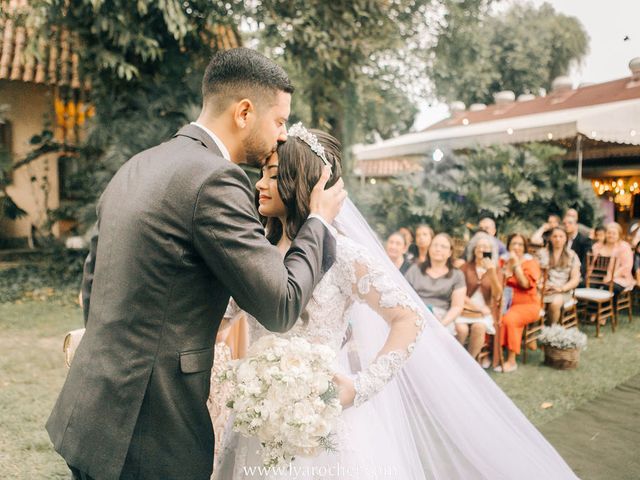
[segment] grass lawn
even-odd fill
[[[20,303],[0,303],[0,403],[0,479],[68,479],[65,462],[52,450],[44,425],[65,377],[62,350],[63,333],[82,325],[80,308],[63,301],[49,299],[44,301],[30,300]],[[558,371],[541,365],[542,352],[532,352],[528,365],[520,365],[516,372],[509,374],[490,374],[494,379],[536,425],[541,425],[622,382],[640,371],[640,318],[629,324],[624,320],[615,335],[607,327],[603,338],[595,340],[593,327],[582,328],[589,336],[588,350],[582,353],[580,367],[574,371]],[[549,402],[554,406],[546,409],[541,408],[542,402]]]
[[[50,301],[30,301],[20,304],[4,303],[0,304],[0,383],[0,479],[69,479],[69,474],[65,463],[53,450],[44,426],[65,377],[66,370],[63,364],[62,341],[65,331],[83,326],[81,310],[77,305]]]
[[[520,362],[517,371],[507,374],[491,373],[492,377],[535,425],[539,426],[553,419],[625,381],[640,372],[640,318],[634,317],[633,323],[628,323],[628,316],[623,315],[616,333],[612,333],[609,325],[601,329],[603,336],[595,339],[595,326],[581,326],[581,330],[588,335],[587,349],[581,352],[579,368],[572,370],[558,370],[542,365],[543,355],[541,350],[529,353],[528,361],[525,366]],[[548,408],[542,408],[542,404],[547,402],[553,405]]]

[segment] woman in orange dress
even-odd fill
[[[527,242],[523,235],[515,233],[509,236],[507,246],[509,253],[508,259],[504,262],[506,285],[511,288],[513,293],[511,306],[502,318],[501,339],[501,345],[508,347],[508,356],[502,367],[498,366],[493,370],[497,371],[510,372],[517,370],[516,356],[520,353],[523,329],[526,325],[535,321],[539,318],[541,305],[537,289],[537,283],[541,275],[541,271],[538,263],[534,258],[527,254]]]

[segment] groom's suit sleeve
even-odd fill
[[[334,261],[335,253],[335,239],[320,220],[312,218],[307,220],[299,232],[284,260],[276,247],[270,244],[266,239],[264,230],[258,219],[248,179],[241,169],[230,163],[228,167],[218,170],[205,180],[198,193],[194,208],[192,229],[195,248],[215,275],[228,289],[240,308],[252,315],[270,331],[283,332],[291,328],[306,306],[315,286]]]

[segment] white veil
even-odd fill
[[[374,233],[352,202],[347,200],[335,221],[338,230],[364,248],[385,270],[424,310],[427,323],[412,355],[398,376],[371,400],[381,421],[388,425],[387,431],[394,437],[387,440],[402,446],[404,461],[414,479],[461,480],[489,479],[548,480],[577,478],[561,457],[502,391],[434,317],[390,260]],[[357,304],[351,310],[352,340],[343,348],[356,350],[364,370],[384,344],[388,330],[386,322],[367,305]]]

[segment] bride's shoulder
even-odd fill
[[[338,232],[336,236],[336,245],[338,257],[341,254],[365,254],[366,252],[365,248],[361,245],[348,236],[340,232]]]
[[[371,264],[375,263],[374,258],[370,251],[367,248],[350,237],[340,233],[336,237],[336,247],[337,261],[352,264],[356,262],[361,263]]]

